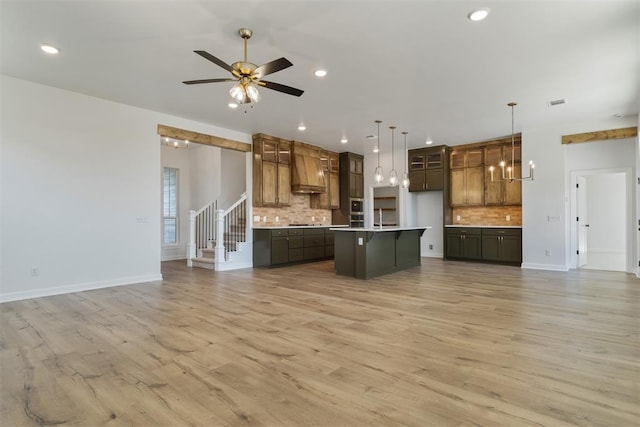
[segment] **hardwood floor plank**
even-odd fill
[[[588,270],[552,272],[424,258],[421,266],[367,281],[336,276],[331,261],[272,269],[250,269],[222,272],[187,268],[182,261],[164,263],[162,281],[0,304],[0,426],[66,425],[187,426],[372,426],[640,426],[640,281],[629,274]]]

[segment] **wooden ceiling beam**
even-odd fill
[[[634,125],[634,127],[589,132],[562,136],[562,144],[571,144],[606,140],[631,138],[637,136],[638,127]]]
[[[250,152],[252,149],[252,145],[250,144],[228,139],[206,134],[190,131],[160,124],[158,124],[157,133],[162,137],[166,137],[179,140],[188,140],[188,141],[237,151],[246,152]]]

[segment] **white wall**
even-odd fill
[[[522,155],[525,160],[533,159],[536,163],[536,176],[533,182],[524,182],[522,187],[523,241],[523,268],[536,268],[554,270],[568,270],[570,263],[570,180],[571,170],[578,168],[586,169],[585,163],[576,164],[573,150],[569,155],[567,149],[591,149],[588,147],[608,147],[599,155],[588,155],[589,160],[594,162],[591,167],[600,167],[605,168],[620,167],[635,163],[635,153],[630,151],[622,164],[619,156],[612,156],[608,151],[614,144],[623,145],[618,141],[584,143],[571,146],[561,144],[561,137],[565,135],[602,130],[637,126],[637,117],[627,117],[622,119],[613,118],[585,123],[568,124],[554,129],[527,130],[522,132]],[[637,249],[634,243],[630,256],[636,257]],[[630,212],[629,217],[636,217],[636,212]],[[545,250],[551,251],[549,256],[545,255]],[[635,206],[635,200],[627,206]]]
[[[425,231],[421,239],[421,256],[426,257],[444,257],[443,232],[444,223],[443,218],[443,191],[428,191],[430,192],[411,193],[415,194],[416,208],[416,225],[430,225],[433,229]],[[429,245],[433,245],[433,249],[429,249]]]
[[[194,143],[194,147],[189,149],[190,159],[190,209],[197,211],[209,203],[220,198],[221,188],[220,170],[221,164],[221,149],[217,147],[213,147]]]
[[[0,300],[5,301],[160,279],[161,242],[160,237],[160,146],[156,128],[159,123],[251,143],[250,135],[37,84],[0,75],[0,99],[1,203]]]
[[[220,198],[221,208],[227,209],[240,198],[240,197],[246,190],[245,166],[246,160],[246,153],[232,150],[225,149],[221,151],[221,176],[220,174],[221,189]]]

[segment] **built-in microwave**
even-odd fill
[[[350,221],[349,226],[352,228],[360,228],[364,227],[364,214],[362,213],[351,213],[350,216]]]
[[[354,198],[350,199],[350,210],[351,214],[357,214],[362,213],[364,212],[363,205],[363,199],[352,199]]]

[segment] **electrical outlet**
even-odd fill
[[[551,251],[548,249],[546,249],[545,252],[545,256],[549,257],[550,255],[551,257]]]
[[[279,222],[279,216],[276,216],[275,218],[275,222]]]
[[[260,222],[260,216],[258,215],[254,215],[253,220],[255,222]]]
[[[460,221],[461,220],[461,216],[459,215],[457,215],[456,218],[457,221]]]
[[[428,246],[429,250],[433,250],[433,244],[429,244]]]
[[[30,270],[31,277],[39,277],[40,273],[39,271],[39,267],[32,267]]]
[[[263,216],[262,219],[263,222],[266,222],[267,220],[267,216]]]
[[[511,215],[506,215],[506,221],[511,221]]]

